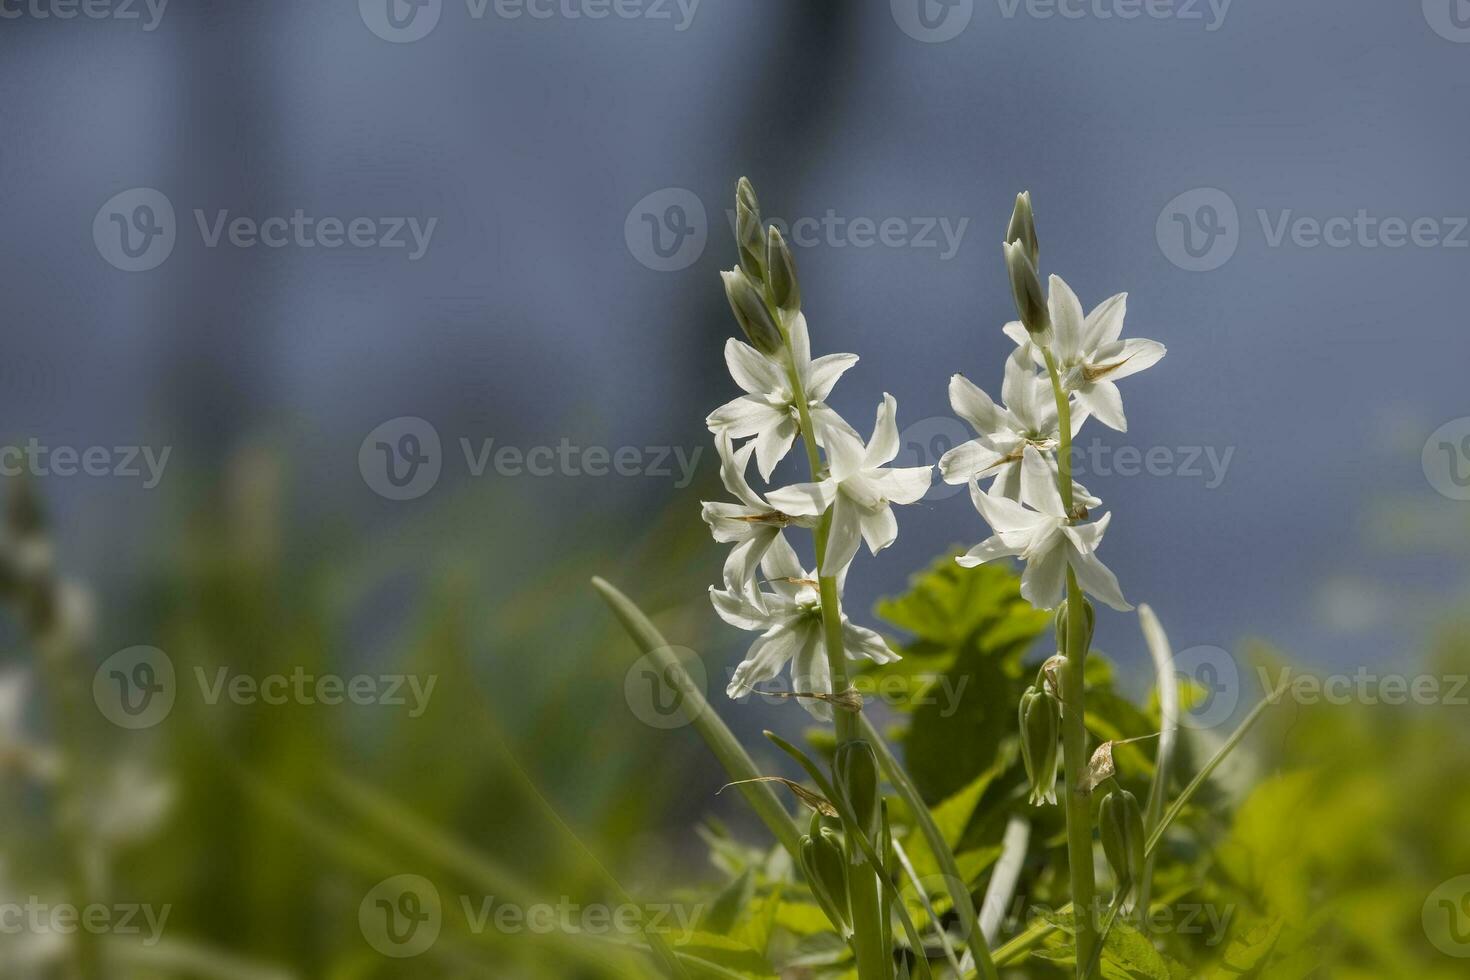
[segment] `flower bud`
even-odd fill
[[[1034,805],[1055,804],[1059,746],[1060,712],[1056,700],[1033,685],[1022,695],[1019,711],[1022,757],[1031,787],[1030,803]]]
[[[783,347],[782,334],[773,319],[760,292],[744,273],[739,269],[721,273],[730,305],[737,321],[749,342],[759,351],[768,356],[775,356]]]
[[[1124,903],[1125,911],[1131,911],[1133,899],[1142,880],[1145,861],[1146,840],[1141,808],[1133,793],[1116,788],[1103,799],[1099,812],[1099,829],[1105,855],[1119,883],[1120,890],[1131,895]]]
[[[1036,233],[1034,216],[1029,190],[1018,195],[1006,236],[1006,243],[1022,243],[1033,266],[1039,267],[1039,245]]]
[[[765,238],[760,213],[741,201],[737,201],[736,235],[741,267],[751,279],[758,283],[763,281],[765,276]]]
[[[793,257],[788,244],[777,228],[773,226],[768,230],[766,258],[767,282],[775,305],[785,314],[793,315],[800,310],[801,298]]]
[[[881,799],[878,764],[873,748],[867,741],[855,740],[839,744],[834,759],[835,789],[854,814],[857,825],[870,842],[876,842],[881,828]]]
[[[1058,607],[1055,616],[1055,625],[1057,649],[1063,651],[1068,650],[1067,643],[1068,611],[1073,607],[1070,600]],[[1082,600],[1084,612],[1085,636],[1086,640],[1085,647],[1090,649],[1095,627],[1095,610],[1091,602],[1084,596]]]
[[[737,183],[737,206],[742,204],[759,219],[760,209],[757,196],[752,183],[747,177],[742,176]]]
[[[1036,336],[1048,332],[1051,325],[1048,307],[1036,269],[1027,255],[1026,246],[1018,242],[1003,245],[1015,302],[1021,321],[1031,335]]]
[[[822,829],[816,836],[802,836],[799,853],[802,869],[813,895],[831,922],[845,939],[852,935],[852,929],[846,875],[847,864],[840,841],[832,830]]]

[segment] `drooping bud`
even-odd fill
[[[854,813],[857,825],[871,842],[876,842],[881,828],[881,799],[878,764],[873,748],[867,741],[855,740],[839,744],[834,759],[835,789]]]
[[[1032,686],[1021,697],[1019,712],[1022,758],[1031,788],[1030,803],[1034,805],[1057,804],[1056,789],[1059,754],[1060,713],[1057,701],[1040,688]]]
[[[847,883],[847,863],[840,840],[833,831],[823,828],[815,835],[802,836],[800,848],[800,863],[813,895],[829,919],[843,937],[848,939],[852,934],[852,928]]]
[[[1036,269],[1027,255],[1025,246],[1017,241],[1003,246],[1014,298],[1021,322],[1033,337],[1046,333],[1051,327],[1049,310]]]
[[[1055,625],[1057,649],[1063,651],[1068,649],[1067,644],[1068,612],[1073,606],[1070,600],[1058,607],[1055,616]],[[1084,614],[1083,619],[1085,627],[1085,648],[1090,649],[1095,627],[1095,610],[1091,602],[1084,596],[1082,600]]]
[[[1131,911],[1143,876],[1146,840],[1141,808],[1133,793],[1116,788],[1103,799],[1099,812],[1099,831],[1106,857],[1125,895],[1124,910]]]
[[[793,315],[801,309],[801,297],[794,261],[788,244],[777,228],[773,226],[768,231],[766,256],[767,282],[775,305],[785,314]]]
[[[760,292],[743,271],[737,269],[721,273],[728,299],[738,324],[752,346],[767,356],[774,356],[783,348],[782,334],[773,319]]]
[[[1033,267],[1039,267],[1039,245],[1036,233],[1034,216],[1029,190],[1018,195],[1006,236],[1006,243],[1019,243],[1023,245]]]

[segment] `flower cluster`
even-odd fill
[[[1089,417],[1126,432],[1126,420],[1117,381],[1154,365],[1166,354],[1164,346],[1152,340],[1120,339],[1126,312],[1126,294],[1115,295],[1086,315],[1075,293],[1060,277],[1053,274],[1045,301],[1035,263],[1039,256],[1028,194],[1019,198],[1004,250],[1021,319],[1003,329],[1018,345],[1006,364],[1000,407],[975,385],[957,374],[950,383],[952,409],[975,429],[980,437],[948,452],[939,463],[942,476],[951,484],[969,483],[975,507],[995,533],[957,560],[967,568],[1002,557],[1020,556],[1025,562],[1020,592],[1037,608],[1050,609],[1061,604],[1070,573],[1084,591],[1121,612],[1130,609],[1115,577],[1096,555],[1111,515],[1088,522],[1088,514],[1102,503],[1071,479],[1068,452],[1072,439]]]
[[[723,483],[737,502],[704,502],[703,515],[717,541],[734,545],[724,566],[723,585],[709,590],[717,613],[733,626],[760,633],[726,689],[731,698],[745,696],[791,663],[794,692],[811,714],[830,718],[830,703],[845,693],[832,690],[827,637],[840,634],[844,656],[886,662],[897,658],[878,634],[849,622],[839,608],[846,573],[862,542],[875,554],[892,544],[898,533],[892,506],[917,502],[929,489],[933,467],[890,468],[900,449],[894,397],[884,394],[871,438],[867,442],[825,402],[839,378],[859,360],[854,354],[829,354],[814,359],[790,249],[776,228],[764,229],[753,187],[743,178],[737,190],[737,234],[741,265],[722,275],[733,313],[749,343],[730,338],[724,356],[732,378],[744,393],[711,413],[706,421],[717,442]],[[758,494],[745,476],[752,457],[766,482],[800,437],[804,441],[812,480]],[[817,569],[804,570],[784,532],[792,526],[812,530],[816,545]]]

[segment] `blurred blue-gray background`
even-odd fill
[[[1131,431],[1087,430],[1086,481],[1115,515],[1105,555],[1131,597],[1158,609],[1179,648],[1267,635],[1309,661],[1373,663],[1409,646],[1423,594],[1449,591],[1463,541],[1436,530],[1466,507],[1465,311],[1470,5],[1461,0],[1368,4],[1202,0],[756,0],[424,0],[96,5],[7,0],[0,4],[0,203],[4,213],[0,438],[48,447],[170,449],[159,486],[125,476],[116,452],[95,461],[114,478],[44,474],[70,564],[110,591],[153,562],[180,481],[211,479],[241,447],[264,439],[286,460],[298,517],[392,537],[443,499],[495,495],[477,535],[513,579],[539,576],[600,528],[615,542],[638,530],[698,525],[698,497],[718,491],[703,416],[736,393],[720,356],[733,327],[716,273],[736,262],[728,214],[739,175],[755,181],[767,215],[792,227],[815,348],[861,355],[832,402],[864,431],[884,390],[897,396],[910,460],[931,461],[958,434],[945,398],[948,376],[961,371],[998,396],[1011,305],[998,245],[1017,190],[1034,192],[1046,271],[1064,275],[1089,307],[1117,291],[1130,292],[1128,333],[1168,344],[1165,362],[1123,384]],[[856,617],[947,546],[972,544],[987,533],[961,492],[902,511],[899,543],[879,558],[860,557],[849,588]],[[372,485],[370,432],[404,416],[425,420],[441,441],[435,486],[410,500],[391,500]],[[489,439],[491,450],[571,447],[550,477],[471,468]],[[1126,661],[1140,654],[1132,619],[1104,616],[1098,643]],[[609,543],[564,578],[570,593],[597,570],[618,580],[626,552]],[[588,447],[634,447],[624,475],[587,476]],[[407,544],[426,555],[454,545],[463,531],[443,525]],[[689,488],[676,461],[702,451]]]

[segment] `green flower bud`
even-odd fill
[[[752,209],[742,202],[737,202],[737,213],[736,234],[741,267],[751,279],[758,283],[763,281],[765,276],[765,236],[759,212]]]
[[[794,261],[788,244],[775,226],[768,229],[766,258],[767,282],[775,305],[785,314],[793,315],[800,310],[801,298]]]
[[[758,199],[752,183],[747,177],[742,176],[737,183],[737,206],[742,204],[759,218],[760,210]]]
[[[1055,615],[1055,625],[1057,649],[1061,651],[1067,650],[1066,639],[1066,634],[1068,623],[1068,611],[1073,604],[1069,601],[1059,606]],[[1084,621],[1085,627],[1086,647],[1090,649],[1095,627],[1095,610],[1091,602],[1083,596]]]
[[[740,269],[721,273],[728,299],[736,319],[747,339],[759,352],[773,357],[783,348],[784,340],[759,290]]]
[[[1056,700],[1033,685],[1022,695],[1019,710],[1022,758],[1031,788],[1030,803],[1034,805],[1057,804],[1056,789],[1059,754],[1060,713]]]
[[[1099,829],[1105,855],[1119,883],[1120,890],[1130,896],[1125,902],[1125,910],[1131,911],[1133,899],[1142,880],[1145,861],[1146,839],[1141,808],[1134,794],[1125,790],[1117,789],[1107,795],[1101,803],[1099,813]]]
[[[847,885],[847,864],[840,841],[834,832],[823,828],[818,835],[801,837],[800,862],[811,891],[829,919],[845,939],[852,935],[852,928]]]
[[[1003,246],[1015,302],[1021,321],[1031,335],[1035,336],[1048,332],[1051,326],[1049,310],[1036,269],[1027,255],[1025,245],[1018,243],[1008,243]]]
[[[881,828],[881,799],[878,764],[873,748],[867,741],[855,740],[842,743],[837,749],[834,760],[835,789],[853,812],[857,824],[869,841],[876,844]]]
[[[1025,247],[1026,253],[1033,265],[1039,267],[1039,245],[1036,233],[1034,216],[1029,190],[1018,195],[1005,239],[1007,243],[1020,243]]]

